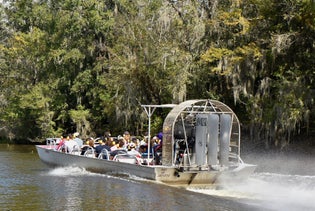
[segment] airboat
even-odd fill
[[[164,121],[163,126],[163,139],[162,150],[157,153],[148,151],[139,161],[139,158],[125,154],[117,154],[114,159],[110,159],[109,152],[102,152],[100,156],[96,157],[91,153],[86,153],[82,155],[75,150],[70,153],[67,153],[56,150],[55,143],[55,139],[47,139],[46,145],[36,145],[37,152],[41,160],[45,163],[54,166],[65,166],[80,167],[92,172],[121,175],[122,174],[132,175],[165,184],[175,186],[203,186],[218,184],[225,182],[237,182],[248,178],[254,171],[257,166],[249,164],[243,162],[240,156],[240,146],[241,142],[240,125],[238,118],[232,110],[226,105],[219,101],[207,99],[202,100],[190,100],[177,104],[151,105],[141,105],[144,109],[148,117],[148,136],[150,140],[151,135],[150,127],[152,115],[157,108],[168,108],[170,111]],[[147,147],[150,148],[150,141]]]

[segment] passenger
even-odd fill
[[[79,147],[82,148],[83,144],[83,140],[78,137],[79,135],[78,131],[77,133],[76,131],[73,135],[74,139],[74,141],[76,141]]]
[[[155,153],[156,152],[160,150],[162,150],[163,137],[163,133],[161,132],[159,133],[158,133],[156,137],[158,138],[158,144],[153,147]]]
[[[117,148],[115,150],[110,152],[110,159],[112,159],[118,154],[127,154],[127,151],[124,147],[124,141],[121,139],[120,138]]]
[[[107,139],[106,137],[105,144],[106,145],[110,147],[114,146],[111,144],[114,142],[114,138],[112,137],[108,137]]]
[[[163,139],[163,133],[161,132],[160,131],[157,135],[157,136],[161,142]]]
[[[132,139],[132,143],[136,144],[135,145],[135,150],[139,151],[140,143],[139,139],[136,137],[132,137],[131,141]]]
[[[139,151],[142,155],[143,156],[147,156],[149,151],[148,147],[149,147],[147,142],[148,138],[146,136],[145,138],[141,143],[140,148],[139,146]],[[154,139],[151,139],[150,144],[150,156],[152,156],[153,149],[153,145]]]
[[[79,149],[79,146],[77,142],[72,139],[72,136],[68,136],[68,137],[64,144],[65,146],[65,152],[69,153],[73,153],[72,152],[74,149],[77,150]]]
[[[73,135],[72,134],[68,134],[67,139],[68,140],[72,140],[73,139]]]
[[[139,149],[139,153],[142,154],[147,152],[147,144],[143,144],[141,145],[140,145]]]
[[[125,139],[124,138],[124,137],[119,135],[117,138],[117,140],[115,140],[117,149],[123,149],[127,150],[128,148],[128,144],[127,144]]]
[[[155,164],[158,165],[160,165],[161,164],[162,152],[163,137],[163,133],[161,132],[157,134],[157,138],[159,139],[159,144],[157,144],[157,145],[153,147],[154,156],[155,160]]]
[[[111,142],[110,148],[111,146],[111,151],[116,151],[114,150],[118,149],[119,145],[119,140],[116,138],[112,140],[114,141]]]
[[[148,148],[148,144],[146,143],[141,145],[140,144],[139,152],[141,155],[141,159],[142,159],[141,163],[144,165],[147,165],[149,162],[151,165],[152,161],[152,157],[153,157],[152,151],[152,147],[150,147],[151,151],[150,149],[150,156],[149,158]]]
[[[90,137],[88,145],[93,148],[95,148],[95,142],[93,138],[91,137]]]
[[[123,137],[120,137],[118,140],[117,150],[118,149],[125,149],[126,151],[125,142],[125,141]]]
[[[93,138],[87,138],[85,142],[85,145],[82,146],[81,151],[81,155],[85,155],[84,154],[86,151],[90,146],[90,141],[92,146],[94,149],[94,142]]]
[[[153,147],[159,144],[159,139],[156,137],[158,136],[154,136],[151,141],[150,143],[152,143],[151,147],[152,145]]]
[[[106,141],[107,138],[111,136],[111,133],[108,131],[106,131],[98,138],[104,141]]]
[[[130,133],[127,131],[125,131],[123,135],[124,145],[124,146],[127,150],[128,145],[129,145],[131,141],[130,137],[131,139]]]
[[[141,154],[135,149],[136,147],[137,146],[133,143],[131,143],[130,146],[130,150],[128,150],[127,154],[135,156],[139,158],[141,157]]]
[[[109,151],[111,150],[109,146],[105,145],[106,144],[102,141],[104,140],[99,140],[99,145],[95,147],[95,156],[98,157],[98,156],[104,148]]]
[[[152,153],[153,149],[154,145],[155,146],[157,142],[157,137],[155,136],[151,139],[150,144],[150,153]]]
[[[144,136],[144,137],[140,142],[140,146],[143,145],[147,145],[148,136]]]
[[[104,134],[104,140],[106,140],[111,137],[111,133],[109,131],[105,131]]]
[[[56,148],[57,151],[64,151],[64,145],[66,140],[62,135],[60,139],[60,140]]]

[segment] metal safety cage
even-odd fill
[[[208,168],[215,165],[228,166],[231,162],[240,163],[240,126],[238,118],[232,110],[226,105],[219,101],[206,99],[208,100],[190,100],[174,106],[165,119],[163,126],[163,142],[162,161],[163,165],[174,166]]]

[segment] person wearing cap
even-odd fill
[[[129,147],[129,151],[128,149],[127,154],[138,157],[139,159],[141,156],[141,155],[136,149],[136,144],[134,143],[130,143]]]
[[[161,142],[163,138],[163,133],[161,132],[160,131],[157,135],[157,139],[158,137]]]

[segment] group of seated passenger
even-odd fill
[[[62,137],[56,149],[56,150],[61,151],[68,153],[78,152],[82,155],[86,155],[87,150],[93,151],[93,157],[98,157],[105,149],[109,154],[110,159],[112,159],[118,154],[125,154],[133,156],[140,158],[148,154],[148,144],[147,137],[140,141],[138,138],[131,136],[129,132],[125,131],[122,136],[112,137],[108,132],[104,134],[104,136],[95,139],[91,137],[86,139],[85,144],[79,137],[78,139],[79,133],[69,134],[66,138]],[[152,155],[161,148],[162,142],[162,133],[160,133],[151,139],[150,146],[150,154]]]
[[[70,153],[71,153],[75,150],[80,150],[82,148],[83,144],[83,140],[82,140],[79,138],[78,137],[79,133],[75,132],[77,133],[71,134],[65,137],[63,135],[60,139],[56,148],[56,150],[65,152]]]

